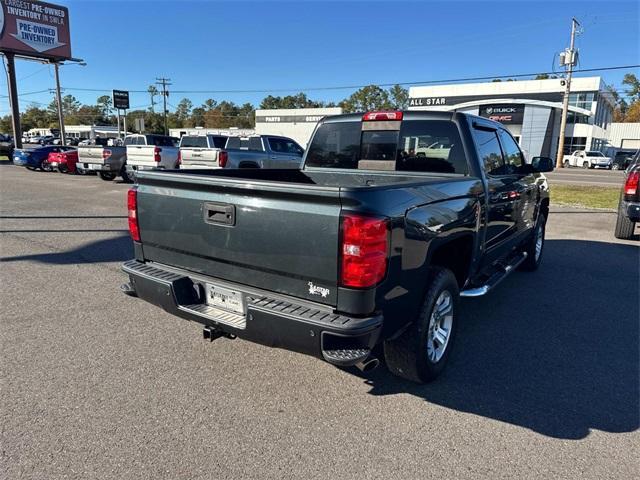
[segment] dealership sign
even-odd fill
[[[54,60],[64,60],[72,57],[71,52],[68,8],[34,0],[0,0],[0,51],[29,57],[42,58]]]
[[[423,97],[419,98],[409,98],[409,107],[432,106],[438,106],[447,104],[447,99],[444,97]]]
[[[112,96],[113,98],[113,104],[114,108],[128,110],[130,106],[129,101],[129,91],[113,90]]]
[[[524,112],[524,105],[518,104],[504,104],[502,105],[486,105],[480,107],[480,116],[488,118],[492,120],[500,122],[504,124],[520,124],[523,122]]]

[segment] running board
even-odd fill
[[[465,289],[460,292],[460,297],[477,297],[485,295],[494,288],[505,278],[511,273],[527,258],[527,252],[523,252],[517,256],[506,266],[501,266],[501,270],[493,274],[485,284],[479,287]]]

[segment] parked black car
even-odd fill
[[[335,365],[369,369],[378,364],[376,353],[380,346],[391,373],[416,382],[432,381],[445,367],[458,324],[459,296],[474,297],[486,294],[515,269],[536,270],[541,262],[549,207],[548,183],[541,172],[553,170],[553,160],[541,157],[529,165],[515,140],[501,123],[463,113],[402,111],[341,115],[321,120],[304,156],[304,169],[219,169],[139,172],[138,185],[128,192],[129,225],[136,257],[122,266],[131,279],[122,289],[179,317],[205,324],[204,338],[236,337],[312,355]]]
[[[632,162],[635,154],[638,151],[634,150],[619,150],[615,155],[613,160],[612,169],[615,170],[626,170]]]
[[[615,227],[615,237],[621,239],[633,239],[636,222],[640,222],[640,151],[637,151],[633,157],[630,164],[625,173],[625,182],[621,191],[618,209],[616,226]]]
[[[0,155],[6,155],[11,159],[13,154],[14,146],[14,140],[12,136],[8,135],[0,134]]]

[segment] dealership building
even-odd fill
[[[496,120],[504,124],[526,152],[531,156],[544,156],[555,157],[558,146],[564,89],[564,80],[560,79],[508,81],[411,87],[409,91],[409,110],[439,110],[467,112]],[[603,150],[607,148],[614,101],[600,77],[575,77],[572,81],[564,149],[565,153],[578,149]]]
[[[327,108],[278,109],[264,110],[256,110],[255,115],[255,133],[262,134],[279,135],[288,137],[293,139],[306,149],[307,145],[318,122],[325,116],[341,114],[343,109],[337,107],[331,107]]]

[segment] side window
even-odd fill
[[[522,153],[518,146],[509,133],[503,130],[500,130],[500,139],[504,153],[505,167],[505,174],[516,174],[521,172],[524,162]]]
[[[504,175],[504,165],[502,153],[496,131],[492,130],[476,129],[475,128],[473,133],[480,158],[482,162],[485,173],[489,175]]]
[[[124,146],[130,145],[134,144],[134,137],[129,136],[124,139]]]
[[[240,138],[238,137],[230,137],[227,142],[226,148],[229,149],[239,149],[241,146]]]
[[[147,145],[146,140],[147,139],[143,136],[138,136],[135,140],[135,145]]]
[[[280,153],[295,154],[300,155],[304,152],[301,147],[291,140],[289,140],[282,138],[269,137],[268,140],[270,148],[272,151]]]
[[[260,137],[250,137],[248,143],[248,150],[253,151],[263,151],[263,147],[262,142]]]

